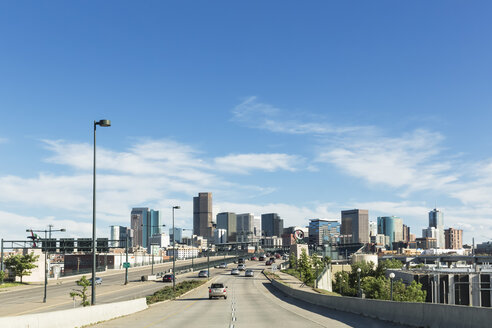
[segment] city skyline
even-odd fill
[[[176,213],[176,226],[192,228],[193,197],[202,190],[214,193],[213,218],[219,212],[252,213],[278,213],[286,226],[307,226],[309,218],[338,219],[342,210],[369,209],[371,222],[382,216],[399,216],[417,235],[428,226],[428,212],[437,206],[445,215],[444,228],[463,229],[463,243],[488,241],[492,236],[492,152],[488,122],[492,119],[491,64],[492,47],[488,41],[490,2],[472,6],[458,2],[434,3],[314,3],[298,6],[282,2],[263,2],[207,4],[152,3],[145,7],[123,1],[115,7],[115,3],[29,3],[5,2],[0,5],[0,31],[3,41],[0,56],[0,113],[0,239],[26,239],[25,229],[67,228],[62,237],[91,237],[92,219],[93,120],[110,119],[111,126],[97,131],[97,237],[110,235],[110,225],[127,225],[130,209],[139,205],[161,211],[163,224],[171,224],[171,206],[182,206]]]

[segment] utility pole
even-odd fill
[[[126,237],[125,249],[126,255],[126,263],[128,263],[128,244],[129,240],[128,236],[128,232],[127,230]],[[125,265],[125,283],[123,284],[127,285],[128,283],[128,265],[129,264]]]

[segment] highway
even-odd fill
[[[213,269],[210,282],[190,292],[180,299],[155,304],[148,309],[138,313],[91,326],[105,328],[128,327],[138,327],[142,328],[159,327],[173,328],[184,327],[226,327],[230,328],[289,327],[384,327],[403,327],[353,314],[331,310],[306,303],[290,298],[273,288],[260,271],[265,268],[264,262],[253,262],[247,261],[247,267],[255,270],[255,278],[244,277],[244,272],[239,276],[230,276],[230,269]],[[208,300],[208,288],[211,282],[224,282],[228,287],[228,298]]]
[[[72,290],[80,287],[76,285],[75,280],[81,279],[79,275],[78,277],[71,277],[49,282],[47,290],[47,302],[43,304],[44,284],[29,285],[16,287],[5,290],[0,289],[0,316],[8,316],[28,314],[68,309],[79,306],[80,299],[73,300],[69,295]],[[147,266],[129,269],[129,285],[124,285],[125,270],[110,270],[104,273],[97,273],[97,276],[103,278],[103,283],[96,286],[96,304],[101,304],[129,300],[146,296],[163,287],[165,285],[160,281],[141,281],[141,276],[151,274],[151,266]],[[172,262],[154,265],[154,272],[169,271],[172,267]],[[177,282],[197,275],[196,272],[177,276]],[[176,267],[192,264],[190,259],[185,261],[176,261]],[[205,263],[207,258],[194,259],[194,264],[201,263]],[[210,257],[210,261],[217,260],[222,260],[225,258],[221,256],[219,257]],[[91,292],[91,286],[88,289],[88,296]],[[85,276],[90,279],[90,273]]]

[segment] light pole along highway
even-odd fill
[[[173,273],[172,271],[173,277],[173,296],[175,292],[175,281],[176,277],[175,268],[175,259],[176,255],[175,238],[175,234],[174,215],[175,209],[180,209],[180,206],[173,206],[172,209],[172,217],[173,235]]]
[[[102,119],[104,120],[94,121],[94,144],[93,148],[94,152],[93,157],[93,209],[92,244],[92,266],[91,301],[91,305],[96,305],[95,277],[96,279],[96,126],[99,125],[102,127],[111,127],[111,120]]]
[[[47,288],[48,280],[47,282],[48,270],[49,270],[48,265],[48,252],[49,248],[51,245],[51,233],[54,232],[60,231],[65,233],[66,229],[62,229],[52,230],[53,225],[50,224],[48,225],[49,229],[47,230],[37,230],[27,229],[26,232],[44,232],[45,236],[43,243],[43,246],[45,255],[45,259],[44,264],[45,264],[44,285],[44,292],[43,303],[46,303],[47,297]],[[49,237],[47,237],[47,233],[49,233]],[[55,250],[56,248],[56,240],[55,242]]]

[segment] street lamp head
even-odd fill
[[[395,275],[392,271],[389,275],[390,279],[394,279],[395,277]]]
[[[66,229],[63,228],[59,230],[62,232],[66,232]]]
[[[180,209],[180,206],[173,206],[173,209]]]
[[[359,273],[362,271],[360,267],[357,269],[358,274]]]
[[[99,125],[102,127],[109,127],[111,126],[111,122],[110,120],[102,119],[104,120],[100,120],[94,124]]]

